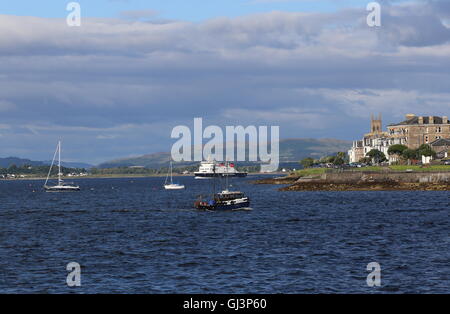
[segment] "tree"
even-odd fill
[[[402,154],[402,157],[406,159],[417,159],[418,155],[418,151],[417,150],[409,149],[405,149]]]
[[[359,163],[368,164],[370,164],[372,161],[372,159],[368,157],[364,157],[359,159]]]
[[[308,168],[312,166],[313,166],[314,162],[314,159],[309,157],[305,158],[300,161],[300,163],[304,168]]]
[[[342,152],[338,152],[336,155],[336,157],[340,158],[344,160],[346,160],[348,155],[346,154],[348,153]]]
[[[391,155],[402,155],[403,151],[407,149],[408,149],[408,147],[404,145],[398,144],[397,144],[390,146],[388,149],[388,154]]]
[[[436,156],[436,152],[432,149],[430,145],[424,144],[422,144],[417,150],[417,154],[419,158],[422,156],[427,156],[427,157],[431,156],[434,157]]]
[[[419,158],[418,154],[418,150],[409,149],[405,149],[402,153],[402,155],[401,156],[408,161],[408,165],[410,165],[412,159],[417,159]]]
[[[342,157],[338,156],[334,156],[332,163],[337,166],[343,165],[345,162],[345,161]]]
[[[374,163],[379,164],[379,163],[387,160],[385,154],[379,150],[377,149],[371,149],[366,155],[366,156],[371,158],[374,162]]]

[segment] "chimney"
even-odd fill
[[[423,124],[423,118],[424,117],[420,116],[418,118],[418,124]]]
[[[414,118],[414,117],[417,115],[413,114],[409,113],[411,114],[406,114],[405,118],[406,116],[406,120],[410,120]]]
[[[429,124],[434,124],[434,116],[429,116]]]
[[[444,124],[448,124],[448,117],[447,116],[443,116],[442,119],[442,123]]]

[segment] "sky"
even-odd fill
[[[204,125],[279,125],[281,138],[316,138],[359,139],[369,128],[370,113],[381,113],[385,124],[402,121],[407,112],[422,115],[448,115],[450,100],[450,1],[379,1],[382,9],[382,26],[373,28],[368,26],[366,6],[369,1],[247,0],[177,0],[155,1],[125,0],[80,0],[82,26],[67,27],[65,6],[69,1],[54,0],[28,1],[6,1],[0,0],[0,157],[16,156],[36,160],[47,160],[51,158],[58,139],[62,138],[64,160],[96,163],[117,158],[170,150],[175,140],[170,138],[171,130],[178,125],[193,126],[193,117],[202,117]]]
[[[83,15],[87,17],[121,17],[123,11],[155,11],[161,18],[201,22],[206,19],[221,17],[236,17],[250,14],[275,11],[296,12],[332,12],[341,9],[352,7],[364,7],[371,1],[363,0],[77,0],[83,11]],[[22,0],[6,1],[2,0],[1,12],[8,15],[33,16],[52,18],[61,18],[67,15],[65,10],[68,0],[42,0],[36,1]]]

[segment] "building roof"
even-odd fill
[[[400,123],[390,124],[388,126],[410,125],[418,125],[419,123],[419,116],[415,116],[411,118],[401,122]],[[443,118],[439,116],[433,116],[434,122],[433,124],[443,124]],[[423,124],[429,124],[430,121],[429,116],[423,116]],[[450,121],[446,123],[450,125]]]
[[[430,143],[431,146],[450,146],[450,139],[438,139]]]

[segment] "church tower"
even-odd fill
[[[372,113],[371,117],[371,134],[378,134],[382,133],[382,121],[381,112],[378,116],[377,120]]]

